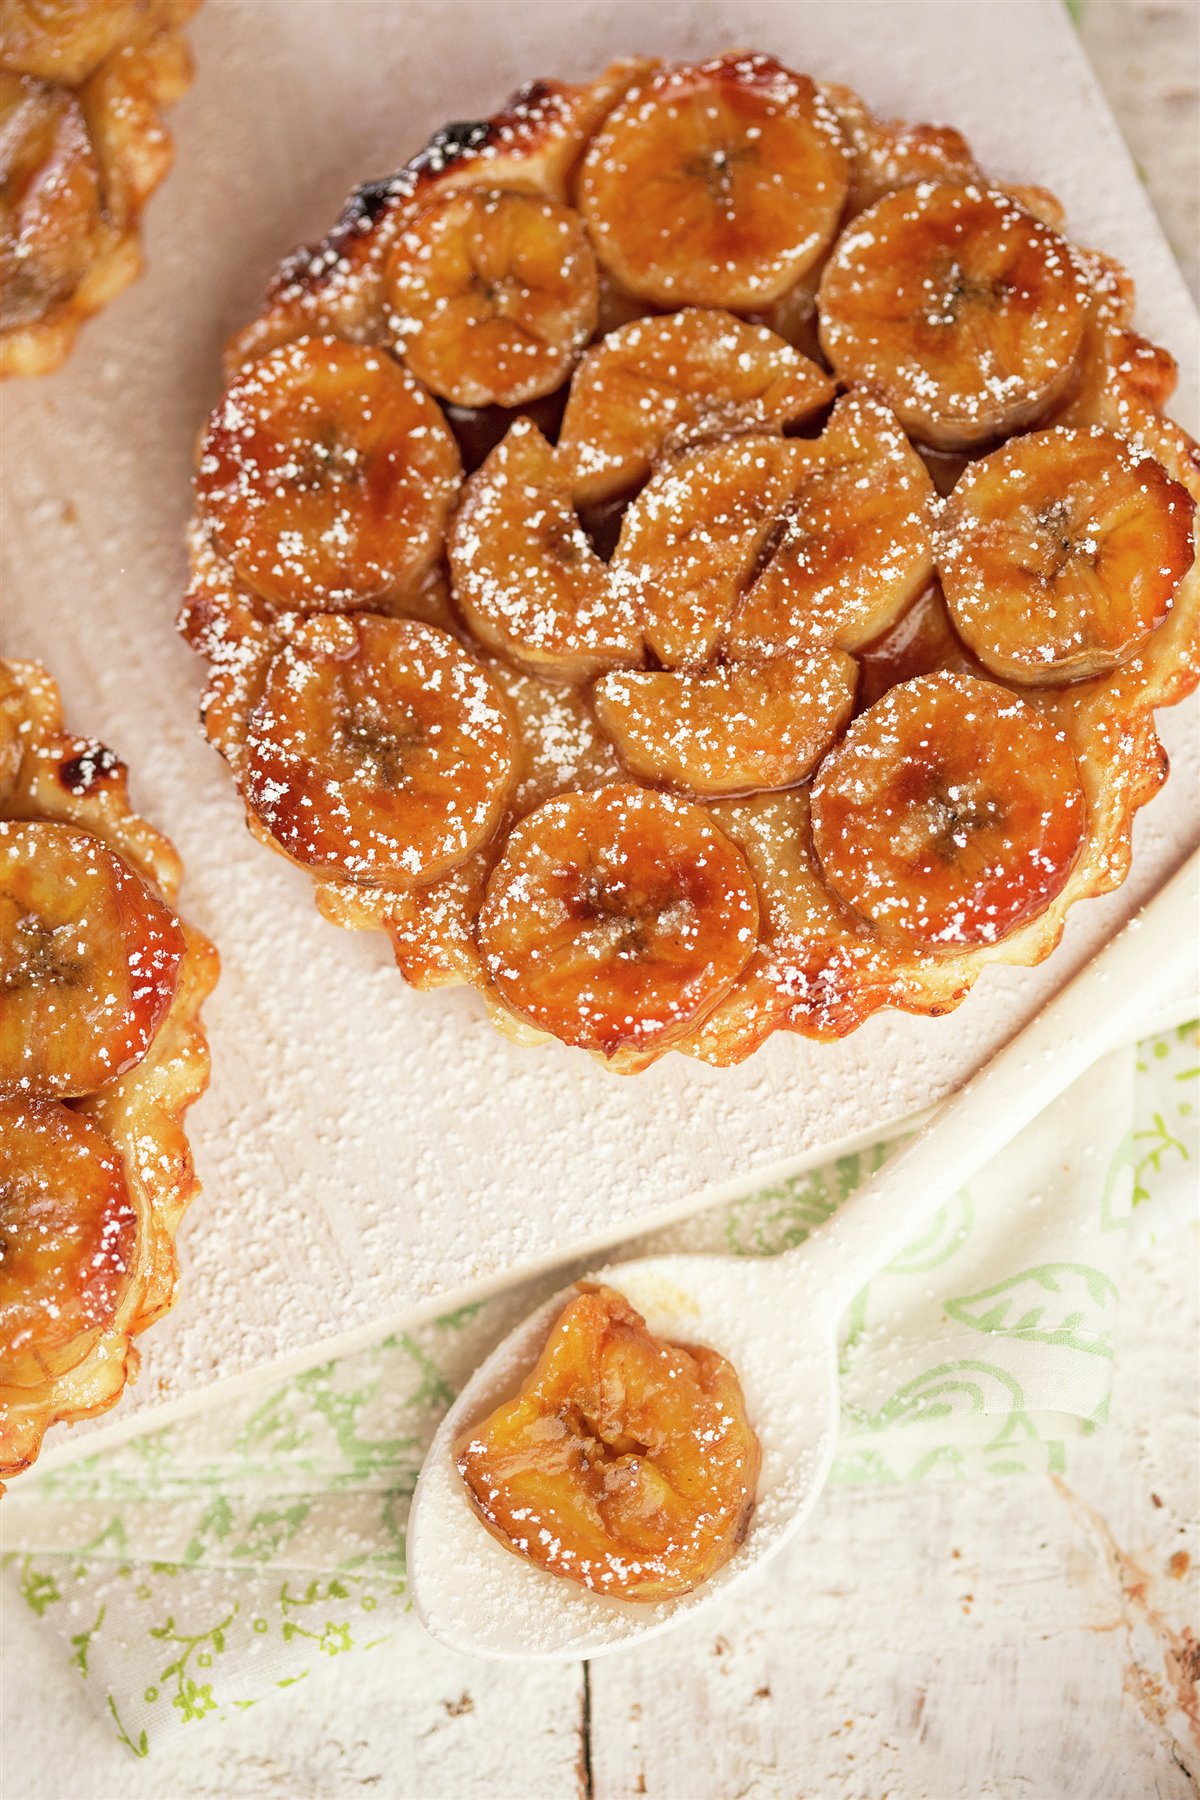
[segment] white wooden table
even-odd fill
[[[373,1656],[333,1664],[319,1681],[135,1764],[84,1700],[57,1647],[24,1612],[5,1619],[3,1654],[5,1800],[337,1800],[362,1792],[387,1800],[634,1800],[1017,1800],[1183,1800],[1200,1792],[1200,1505],[1199,1241],[1172,1240],[1150,1250],[1126,1279],[1111,1429],[1073,1451],[1070,1479],[840,1490],[781,1561],[698,1623],[640,1651],[581,1667],[519,1669],[471,1662],[435,1648],[414,1625]],[[1080,25],[1193,288],[1200,286],[1200,7],[1195,0],[1085,0]]]

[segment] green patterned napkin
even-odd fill
[[[122,1741],[142,1756],[168,1731],[254,1705],[274,1690],[314,1679],[329,1660],[407,1635],[420,1654],[420,1630],[406,1614],[404,1520],[423,1451],[460,1382],[505,1331],[565,1278],[563,1271],[346,1357],[65,1468],[19,1481],[4,1503],[5,1580],[54,1634]],[[835,1483],[997,1476],[1064,1468],[1070,1441],[1104,1423],[1110,1393],[1119,1279],[1133,1233],[1179,1230],[1194,1216],[1200,1054],[1194,1025],[1104,1060],[1015,1142],[855,1299],[842,1329],[843,1432]],[[613,1257],[669,1248],[773,1254],[803,1243],[889,1152],[882,1144],[625,1246]]]

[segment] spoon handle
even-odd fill
[[[792,1252],[822,1294],[841,1311],[867,1280],[909,1244],[917,1228],[1108,1050],[1132,1039],[1146,1016],[1165,1006],[1181,989],[1200,991],[1200,850],[1047,1006],[959,1091],[944,1102],[914,1138],[844,1204],[824,1228],[801,1249]]]

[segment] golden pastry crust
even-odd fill
[[[0,24],[0,100],[5,120],[3,230],[4,304],[0,311],[0,376],[49,374],[68,358],[81,324],[124,290],[142,271],[139,216],[170,167],[173,149],[160,115],[186,93],[193,72],[183,29],[200,0],[8,0]]]
[[[48,1427],[99,1413],[114,1405],[139,1365],[134,1338],[170,1309],[177,1285],[176,1230],[199,1186],[182,1120],[208,1084],[209,1052],[199,1013],[219,974],[217,950],[199,931],[175,919],[182,945],[173,994],[144,1055],[94,1091],[72,1094],[64,1107],[92,1122],[114,1153],[137,1222],[132,1254],[118,1301],[83,1357],[35,1381],[0,1379],[0,1477],[10,1478],[35,1460]],[[102,843],[173,912],[182,873],[180,860],[169,840],[135,813],[128,799],[126,767],[103,744],[65,731],[57,686],[43,668],[32,662],[0,662],[0,821],[57,822]],[[0,1091],[6,1104],[25,1104],[19,1084]],[[34,1108],[60,1104],[27,1097]]]
[[[440,562],[368,595],[347,575],[304,601],[423,621],[469,649],[504,696],[516,733],[515,776],[497,829],[429,881],[363,880],[351,857],[314,873],[320,910],[345,928],[385,930],[412,985],[479,987],[495,1024],[524,1042],[552,1033],[629,1072],[673,1048],[721,1065],[743,1059],[776,1029],[839,1038],[883,1006],[934,1016],[956,1007],[989,962],[1038,963],[1057,945],[1071,904],[1119,885],[1129,865],[1132,819],[1166,778],[1152,714],[1200,683],[1200,457],[1164,409],[1174,384],[1174,360],[1133,330],[1134,285],[1117,263],[1068,242],[1062,206],[1044,187],[995,185],[953,127],[876,118],[858,96],[740,51],[691,67],[621,62],[590,85],[534,84],[491,121],[448,128],[394,177],[358,191],[328,238],[285,261],[260,313],[229,346],[229,381],[240,393],[246,365],[284,342],[315,370],[330,337],[388,352],[431,381],[465,465]],[[564,819],[581,843],[605,808],[558,802],[591,793],[678,795],[713,825],[713,858],[758,892],[756,942],[661,1020],[614,1025],[610,958],[667,956],[657,920],[699,945],[716,925],[679,870],[657,883],[631,861],[616,882],[610,844],[587,875],[574,839],[564,874]],[[200,503],[190,530],[192,580],[179,625],[209,665],[204,729],[231,767],[256,835],[287,853],[248,772],[249,749],[303,619],[231,547],[212,508]],[[891,894],[924,917],[936,885],[945,904],[925,942],[869,915],[879,869],[844,855],[813,815],[851,738],[897,760],[893,778],[876,784],[875,857],[901,832]],[[349,544],[365,515],[343,468],[356,456],[320,408],[289,427],[289,455],[327,487],[319,502]],[[1051,750],[1004,790],[1002,723],[988,742],[992,781],[967,779],[972,706]],[[1026,830],[1043,879],[1021,900],[1004,888],[1004,836]],[[583,962],[563,955],[547,995],[529,976],[565,905]],[[520,406],[455,403],[454,331],[474,395],[520,391]],[[619,171],[657,169],[636,221],[622,217]],[[652,216],[659,178],[687,217],[674,233]],[[907,777],[894,723],[901,711],[923,774]],[[201,496],[225,420],[219,407],[201,453]],[[363,745],[362,723],[338,694],[341,740]],[[562,268],[538,288],[543,244],[562,241]],[[411,332],[437,319],[436,356],[421,362]],[[594,302],[587,242],[598,271],[598,316],[586,346],[580,324]],[[411,726],[390,724],[395,781]],[[779,224],[809,183],[793,243]],[[526,362],[514,350],[513,320],[531,337]],[[1025,633],[1021,611],[1044,604],[1048,615]],[[281,532],[277,561],[298,554]]]

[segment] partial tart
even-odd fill
[[[143,266],[138,222],[144,205],[170,169],[173,148],[160,116],[187,91],[192,67],[182,30],[200,0],[5,0],[0,12],[0,375],[41,375],[59,367],[69,355],[81,322],[107,304],[136,278]]]
[[[414,986],[472,985],[514,1037],[553,1037],[630,1072],[674,1049],[720,1064],[741,1060],[776,1030],[840,1037],[882,1006],[940,1015],[959,1003],[989,961],[1037,963],[1055,948],[1070,906],[1124,879],[1133,817],[1166,777],[1153,709],[1182,700],[1200,680],[1197,448],[1164,414],[1174,363],[1133,331],[1133,284],[1115,263],[1071,243],[1053,194],[993,182],[953,128],[878,119],[857,96],[748,53],[695,64],[617,63],[592,84],[534,83],[491,120],[450,127],[393,177],[357,191],[328,238],[286,259],[257,317],[229,345],[226,389],[201,439],[183,633],[210,664],[204,728],[229,765],[256,835],[312,873],[320,909],[342,926],[383,928]]]
[[[207,1084],[210,1060],[199,1012],[218,975],[217,952],[174,908],[183,869],[170,842],[131,809],[125,767],[108,747],[65,731],[57,687],[43,668],[31,662],[0,662],[0,1042],[0,1230],[5,1275],[0,1308],[0,1477],[9,1478],[34,1462],[48,1427],[111,1408],[139,1366],[134,1339],[171,1308],[177,1285],[175,1231],[198,1186],[182,1121]]]

